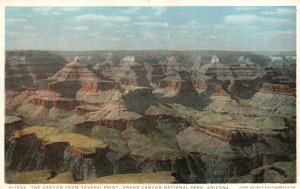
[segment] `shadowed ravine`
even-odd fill
[[[116,51],[107,55],[101,51],[88,52],[87,58],[83,55],[76,57],[74,52],[43,52],[11,51],[6,53],[5,118],[5,166],[6,182],[11,183],[186,183],[268,183],[272,182],[291,183],[296,182],[296,111],[295,78],[292,71],[293,67],[292,63],[284,69],[268,69],[268,57],[263,58],[255,53],[251,54],[253,62],[241,63],[246,53],[237,56],[240,52],[232,52],[232,55],[217,51],[212,55],[199,60],[188,51],[178,52],[167,51],[164,55],[155,51],[128,51],[126,57],[122,51]],[[253,56],[260,59],[266,62],[255,62]],[[49,69],[42,68],[40,64],[45,64]],[[21,66],[15,60],[24,61]],[[48,77],[33,77],[43,74]],[[183,52],[186,56],[177,56]],[[218,52],[222,58],[218,59]],[[73,60],[68,63],[64,60]]]

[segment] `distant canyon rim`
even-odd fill
[[[216,51],[71,51],[33,51],[6,51],[5,62],[5,178],[7,183],[179,183],[296,183],[296,52],[268,52]]]

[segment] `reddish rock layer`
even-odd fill
[[[233,143],[237,143],[241,141],[243,141],[245,142],[257,140],[258,136],[259,138],[258,134],[253,133],[241,132],[235,132],[231,130],[223,129],[216,127],[201,127],[200,126],[199,131],[203,132],[220,140],[221,140]]]
[[[106,91],[116,89],[120,86],[119,85],[117,82],[111,81],[105,81],[91,82],[85,81],[81,83],[81,90],[83,90],[87,92],[93,92],[102,91]]]
[[[13,91],[6,93],[5,97],[6,101],[12,100],[13,98],[21,94],[18,92],[11,92]]]
[[[49,83],[48,88],[49,91],[53,91],[61,93],[64,93],[61,91],[68,91],[68,90],[72,91],[76,91],[80,89],[80,83],[76,81],[59,81],[55,82]]]
[[[222,85],[218,84],[220,85],[217,85],[215,86],[213,91],[213,95],[218,96],[229,96],[229,94],[223,89]]]
[[[81,64],[81,63],[76,56],[74,61],[69,63],[62,69],[53,76],[53,79],[62,80],[98,80],[99,78],[84,65]]]
[[[207,84],[203,81],[199,80],[193,80],[192,82],[194,87],[198,89],[206,89],[207,88]]]
[[[36,105],[43,106],[48,109],[50,109],[54,107],[61,109],[68,110],[74,109],[78,104],[77,100],[71,99],[53,98],[47,98],[33,97],[31,101],[33,105]]]
[[[275,94],[280,94],[293,96],[297,95],[295,93],[295,91],[296,93],[295,88],[291,88],[287,85],[281,84],[279,84],[263,83],[262,88],[260,90],[261,92]]]
[[[155,64],[145,64],[145,66],[147,70],[147,77],[150,83],[154,83],[158,85],[161,79],[162,80],[165,76],[164,70],[166,70],[166,69],[165,65]]]
[[[162,79],[159,83],[159,88],[168,88],[176,90],[179,90],[180,89],[182,84],[186,82],[177,81],[163,80]],[[203,81],[199,80],[193,80],[192,83],[193,87],[199,89],[205,89],[207,88],[207,84]]]
[[[61,146],[65,146],[67,151],[68,152],[81,159],[93,157],[96,154],[94,153],[86,154],[81,152],[77,150],[68,143],[70,142],[57,142],[48,144],[44,144],[43,145],[44,141],[40,139],[38,139],[38,149],[42,151],[47,150],[45,151],[50,150],[54,145],[54,148],[58,146],[57,145]],[[23,134],[23,130],[22,129],[18,131],[19,136],[20,136],[18,140],[34,137],[35,138],[37,138],[36,134],[32,133],[33,134]],[[105,150],[104,148],[103,150]]]
[[[141,118],[133,119],[117,119],[113,120],[107,119],[102,119],[95,121],[88,121],[76,124],[75,123],[75,127],[81,130],[82,129],[90,128],[96,125],[104,126],[108,128],[112,128],[121,130],[125,130],[127,128],[132,126],[147,125],[148,120],[146,118],[142,117]]]
[[[91,112],[96,112],[94,111],[100,110],[98,108],[94,106],[84,105],[82,106],[77,106],[75,110],[75,112],[76,114],[82,116],[80,115],[84,115]]]
[[[147,72],[144,66],[136,63],[130,64],[125,63],[125,64],[122,65],[118,67],[113,68],[113,79],[122,85],[130,85],[137,86],[150,87],[150,85],[147,77],[146,76]]]

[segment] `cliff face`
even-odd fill
[[[234,76],[232,72],[228,66],[221,63],[218,57],[217,56],[213,56],[210,63],[206,64],[200,68],[200,73],[206,74],[204,75],[209,76],[216,78],[220,80],[229,80],[233,78]]]
[[[178,175],[184,175],[189,173],[187,168],[182,167],[182,165],[185,161],[175,151],[170,153],[166,148],[173,151],[173,148],[168,147],[168,145],[175,145],[175,143],[164,140],[165,144],[160,148],[151,148],[150,151],[145,151],[140,147],[138,146],[140,142],[147,144],[157,142],[157,136],[147,136],[132,127],[127,129],[124,133],[123,137],[129,139],[129,147],[133,150],[130,156],[124,155],[118,159],[110,155],[114,152],[102,147],[98,148],[94,152],[84,153],[70,141],[67,136],[57,140],[55,135],[61,135],[52,130],[44,131],[41,126],[38,130],[31,128],[17,131],[14,135],[14,139],[11,140],[8,145],[8,150],[6,154],[6,163],[7,169],[14,170],[20,172],[37,170],[46,168],[52,172],[59,173],[67,171],[71,172],[75,180],[88,180],[107,175],[126,173],[138,173],[142,172],[147,173],[151,172],[168,171],[178,172]],[[158,133],[159,139],[164,139],[167,135],[162,135]],[[129,136],[133,134],[138,137],[137,139]],[[20,156],[19,153],[22,153],[26,155]],[[44,132],[50,132],[53,134],[48,134]],[[140,136],[142,140],[137,140]],[[157,150],[162,152],[157,154]]]
[[[143,114],[148,107],[150,107],[150,105],[158,105],[158,100],[151,90],[147,88],[138,88],[126,91],[125,91],[121,98],[124,102],[124,106],[130,111],[137,112],[135,113]],[[136,99],[139,99],[139,101],[134,100]]]
[[[98,91],[98,90],[103,91],[113,90],[118,88],[119,86],[120,85],[116,82],[112,81],[100,81],[98,82],[93,83],[87,82],[82,82],[81,84],[81,88],[83,91],[90,92],[94,92],[94,93]]]
[[[263,83],[263,84],[260,91],[265,93],[272,94],[278,94],[294,96],[296,95],[296,91],[295,88],[290,88],[290,86],[289,85],[279,84]]]
[[[20,172],[36,170],[47,168],[49,170],[55,171],[56,173],[68,171],[71,171],[76,179],[85,180],[99,177],[100,176],[110,175],[112,172],[112,167],[105,155],[106,153],[107,145],[103,144],[99,141],[94,150],[89,151],[84,147],[79,146],[76,141],[85,139],[86,138],[80,135],[62,135],[62,137],[58,137],[59,135],[55,129],[44,129],[41,127],[33,127],[18,131],[14,134],[14,138],[7,144],[9,149],[6,154],[6,168]],[[91,139],[86,139],[87,140],[91,140],[91,144],[96,142]],[[20,153],[25,154],[20,157]],[[48,134],[44,132],[50,132]],[[89,148],[94,148],[90,146]],[[85,151],[81,150],[85,149]]]
[[[58,81],[56,82],[52,82],[48,84],[48,90],[51,91],[59,93],[66,97],[73,98],[75,97],[77,92],[80,88],[80,82],[76,81]]]
[[[11,75],[6,77],[6,80],[7,84],[5,86],[6,90],[13,90],[17,91],[26,90],[26,88],[25,86],[31,87],[35,85],[34,83],[34,79],[32,75],[26,74],[20,75],[22,74],[17,74],[19,75]]]
[[[19,95],[20,101],[13,102],[18,94],[13,93],[8,93],[7,96],[8,107],[10,107],[11,111],[16,110],[24,116],[30,119],[50,119],[58,121],[58,119],[66,117],[73,113],[76,107],[80,105],[97,105],[102,104],[113,98],[118,98],[120,91],[120,85],[114,81],[100,79],[77,59],[73,60],[75,61],[69,63],[52,77],[47,80],[48,86],[46,90],[40,90],[36,88],[32,90],[27,90]],[[80,109],[76,111],[80,111]]]
[[[199,80],[193,80],[193,86],[198,89],[206,89],[207,88],[207,84],[203,81]]]
[[[150,84],[148,79],[146,76],[147,72],[144,66],[143,65],[135,64],[124,64],[119,67],[115,67],[113,71],[113,77],[116,81],[122,85],[129,85],[145,87],[150,87]]]
[[[161,80],[159,84],[159,88],[168,88],[172,89],[177,90],[180,88],[181,82],[177,81]]]
[[[163,65],[159,64],[149,64],[151,65],[145,64],[145,67],[147,71],[147,77],[150,83],[157,85],[158,85],[160,80],[164,79],[166,77],[165,74],[165,70],[166,70]]]
[[[260,167],[251,171],[250,174],[240,177],[233,179],[232,178],[232,182],[257,183],[295,183],[296,181],[296,174],[293,168],[295,165],[295,161],[291,161],[293,162],[280,162],[272,164],[266,167]]]
[[[285,67],[278,68],[274,68],[270,67],[272,68],[266,68],[266,73],[265,77],[270,81],[276,82],[278,83],[283,82],[295,82],[296,80],[294,73],[293,75],[294,69],[292,68],[293,69],[283,68]]]
[[[245,62],[247,63],[233,64],[228,65],[230,70],[232,71],[233,75],[237,80],[241,80],[245,81],[246,80],[250,80],[248,81],[254,80],[258,78],[262,78],[262,77],[265,73],[265,72],[262,67],[261,67],[257,64],[251,62],[249,63]]]
[[[150,183],[159,181],[157,174],[171,182],[186,183],[264,182],[270,182],[273,176],[276,182],[294,182],[295,175],[296,143],[296,109],[295,82],[289,74],[283,74],[284,78],[278,76],[278,70],[271,75],[269,70],[258,66],[247,59],[246,64],[242,58],[239,63],[226,65],[217,56],[209,57],[210,63],[204,64],[209,58],[201,59],[203,64],[195,61],[194,70],[184,68],[179,60],[168,54],[165,62],[144,64],[137,62],[134,56],[125,56],[119,65],[108,63],[110,58],[90,69],[89,56],[82,56],[67,64],[55,74],[47,75],[48,79],[38,77],[29,72],[20,76],[30,76],[34,84],[25,84],[20,81],[18,90],[11,88],[5,92],[6,119],[5,124],[5,154],[6,182],[32,182],[55,183],[63,182],[74,183],[96,183],[119,182],[115,180],[122,178],[124,183],[136,181],[140,178]],[[10,79],[21,69],[27,69],[26,57],[22,59],[19,54],[15,61],[26,61],[14,67],[15,73],[8,66],[6,85],[14,85]]]
[[[213,95],[218,96],[228,96],[230,95],[226,92],[225,91],[222,85],[218,84],[219,85],[215,85],[213,91]]]
[[[5,107],[7,114],[15,112],[17,107],[25,101],[28,97],[29,96],[25,93],[27,92],[18,92],[10,91],[6,91],[5,96]]]
[[[67,97],[75,98],[76,94],[79,89],[81,89],[88,92],[97,92],[98,87],[100,84],[100,80],[97,76],[78,60],[78,58],[75,58],[75,60],[65,65],[65,67],[56,73],[51,79],[55,81],[49,83],[48,88],[49,91],[52,91],[57,92]],[[101,84],[106,86],[107,88],[110,85],[102,83]],[[102,88],[105,89],[105,87]]]
[[[69,115],[78,104],[78,102],[76,99],[62,98],[60,94],[58,93],[53,92],[49,91],[34,91],[34,92],[29,94],[29,93],[25,94],[25,92],[23,92],[24,98],[17,104],[15,104],[15,111],[22,115],[24,118],[33,120],[36,119],[50,119],[55,120],[62,117]]]
[[[50,76],[51,76],[61,68],[66,61],[60,56],[44,51],[37,52],[33,51],[10,51],[6,52],[5,63],[5,73],[7,82],[5,86],[6,90],[26,90],[27,87],[31,87],[36,85],[37,80],[45,79]]]
[[[63,69],[59,70],[52,78],[56,80],[64,81],[67,80],[98,80],[98,78],[93,72],[89,70],[87,66],[84,65],[80,62],[78,57],[76,57],[73,61],[65,65]]]
[[[99,110],[99,108],[95,106],[87,105],[83,105],[81,106],[77,106],[75,111],[75,115],[76,114],[80,116],[84,115],[91,112],[95,112],[95,111]]]
[[[241,125],[243,121],[239,122],[235,120],[231,125],[228,119],[223,126],[216,123],[210,123],[213,125],[209,125],[204,121],[199,120],[197,124],[184,130],[177,135],[177,139],[181,148],[190,153],[197,162],[202,162],[202,165],[205,165],[205,170],[202,172],[205,182],[230,182],[231,179],[243,176],[249,173],[249,171],[254,169],[263,165],[268,165],[280,161],[290,161],[293,157],[293,146],[286,142],[293,140],[294,136],[287,135],[287,127],[272,129],[263,131],[259,130],[255,131],[247,128],[253,128],[253,126],[247,125]],[[270,124],[266,119],[260,128],[264,128]],[[284,126],[285,122],[282,120],[277,121],[278,128],[283,123]],[[283,135],[287,137],[286,139],[282,139]],[[238,131],[241,126],[244,129]],[[256,118],[257,120],[261,121],[261,118]],[[216,114],[215,118],[220,119]],[[199,167],[204,167],[200,165]]]
[[[71,98],[76,98],[76,95],[79,90],[82,92],[91,93],[95,93],[105,91],[116,90],[120,88],[119,84],[113,81],[81,81],[83,82],[75,81],[56,81],[58,82],[53,82],[49,83],[48,88],[49,91],[59,92],[63,96]]]
[[[33,97],[32,100],[32,104],[36,106],[44,106],[46,109],[57,108],[65,110],[69,110],[69,111],[74,109],[75,108],[77,104],[76,100],[70,99],[55,98],[51,99],[45,98]]]
[[[22,118],[15,116],[10,115],[6,115],[5,118],[5,142],[6,140],[7,142],[10,137],[12,133],[16,131],[24,128],[28,126],[26,124],[22,119]]]
[[[264,84],[259,92],[258,92],[250,99],[248,101],[249,104],[262,110],[273,112],[277,114],[281,114],[287,116],[295,116],[296,98],[294,95],[294,90],[296,89],[291,88],[286,85],[278,84]],[[269,105],[272,104],[272,106]]]
[[[144,118],[140,117],[136,118],[129,118],[131,117],[125,118],[121,118],[111,119],[104,117],[104,118],[97,120],[93,121],[89,121],[89,120],[75,124],[74,126],[77,130],[82,131],[92,129],[90,128],[96,125],[100,125],[108,128],[112,128],[120,130],[124,130],[129,127],[137,125],[147,124],[148,120]]]

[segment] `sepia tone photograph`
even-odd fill
[[[6,184],[137,184],[154,183],[159,184],[202,183],[296,183],[296,6],[101,6],[5,6],[5,87],[4,170]]]

